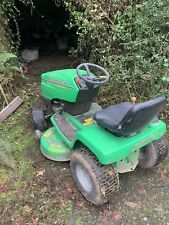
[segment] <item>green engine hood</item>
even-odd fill
[[[54,99],[60,99],[65,100],[71,102],[76,102],[77,94],[78,96],[79,89],[74,79],[78,77],[76,71],[76,69],[65,69],[63,70],[59,70],[45,73],[41,75],[41,90],[42,96],[46,98],[51,100]],[[81,70],[81,75],[85,75],[87,74],[85,70]]]

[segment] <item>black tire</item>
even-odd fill
[[[52,106],[52,104],[53,104],[51,100],[48,100],[42,97],[39,97],[35,103],[34,104],[32,108],[35,109],[42,110],[44,114],[46,122],[48,123],[50,122],[50,118],[54,113]]]
[[[78,188],[85,197],[85,198],[91,202],[96,205],[100,205],[106,202],[111,199],[114,192],[119,190],[119,178],[118,174],[114,169],[113,165],[109,166],[111,165],[105,166],[100,164],[96,159],[94,155],[89,152],[90,151],[85,148],[81,148],[79,149],[74,151],[72,154],[70,161],[70,166],[73,178]],[[78,173],[80,167],[85,173],[87,175],[82,178],[86,179],[87,176],[90,181],[91,187],[87,189],[80,179]]]
[[[157,166],[162,160],[164,160],[167,156],[168,152],[168,148],[166,139],[164,138],[162,138],[156,141],[154,141],[154,144],[157,150],[158,155],[158,159],[156,163]]]
[[[147,169],[151,168],[159,164],[162,160],[166,158],[168,151],[168,150],[165,139],[163,138],[160,139],[156,141],[154,141],[143,148],[142,148],[140,152],[138,165],[140,168]]]
[[[44,112],[42,109],[38,108],[32,108],[31,117],[32,117],[31,119],[34,130],[38,130],[42,132],[43,131],[47,128],[47,124],[45,119]]]

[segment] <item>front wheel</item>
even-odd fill
[[[147,169],[151,168],[159,164],[162,160],[166,158],[168,152],[167,143],[166,145],[166,140],[163,138],[160,139],[156,141],[154,141],[143,148],[140,151],[138,162],[138,165],[140,168]]]
[[[88,200],[94,204],[96,205],[100,205],[106,202],[111,198],[113,193],[118,190],[119,190],[119,179],[118,174],[114,169],[113,165],[107,165],[109,166],[102,165],[97,161],[94,155],[89,152],[90,151],[85,148],[81,148],[79,149],[74,151],[72,154],[70,162],[70,166],[73,178],[78,188],[81,192],[86,198]]]
[[[33,127],[35,131],[38,130],[42,132],[43,131],[47,128],[47,126],[45,118],[44,111],[42,109],[38,108],[32,108],[31,115],[31,119]]]

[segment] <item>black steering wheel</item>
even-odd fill
[[[108,82],[109,80],[110,75],[109,74],[104,68],[98,65],[90,63],[83,63],[79,65],[78,65],[76,69],[77,74],[81,79],[90,84],[104,84]],[[96,76],[91,72],[89,68],[90,68],[93,67],[99,70],[103,73],[104,76]],[[87,72],[87,76],[82,76],[80,70],[80,69],[84,68],[85,68],[86,72]]]

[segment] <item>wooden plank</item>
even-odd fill
[[[17,97],[3,109],[0,113],[0,122],[2,122],[9,117],[9,115],[13,113],[23,102],[23,101],[19,96]]]

